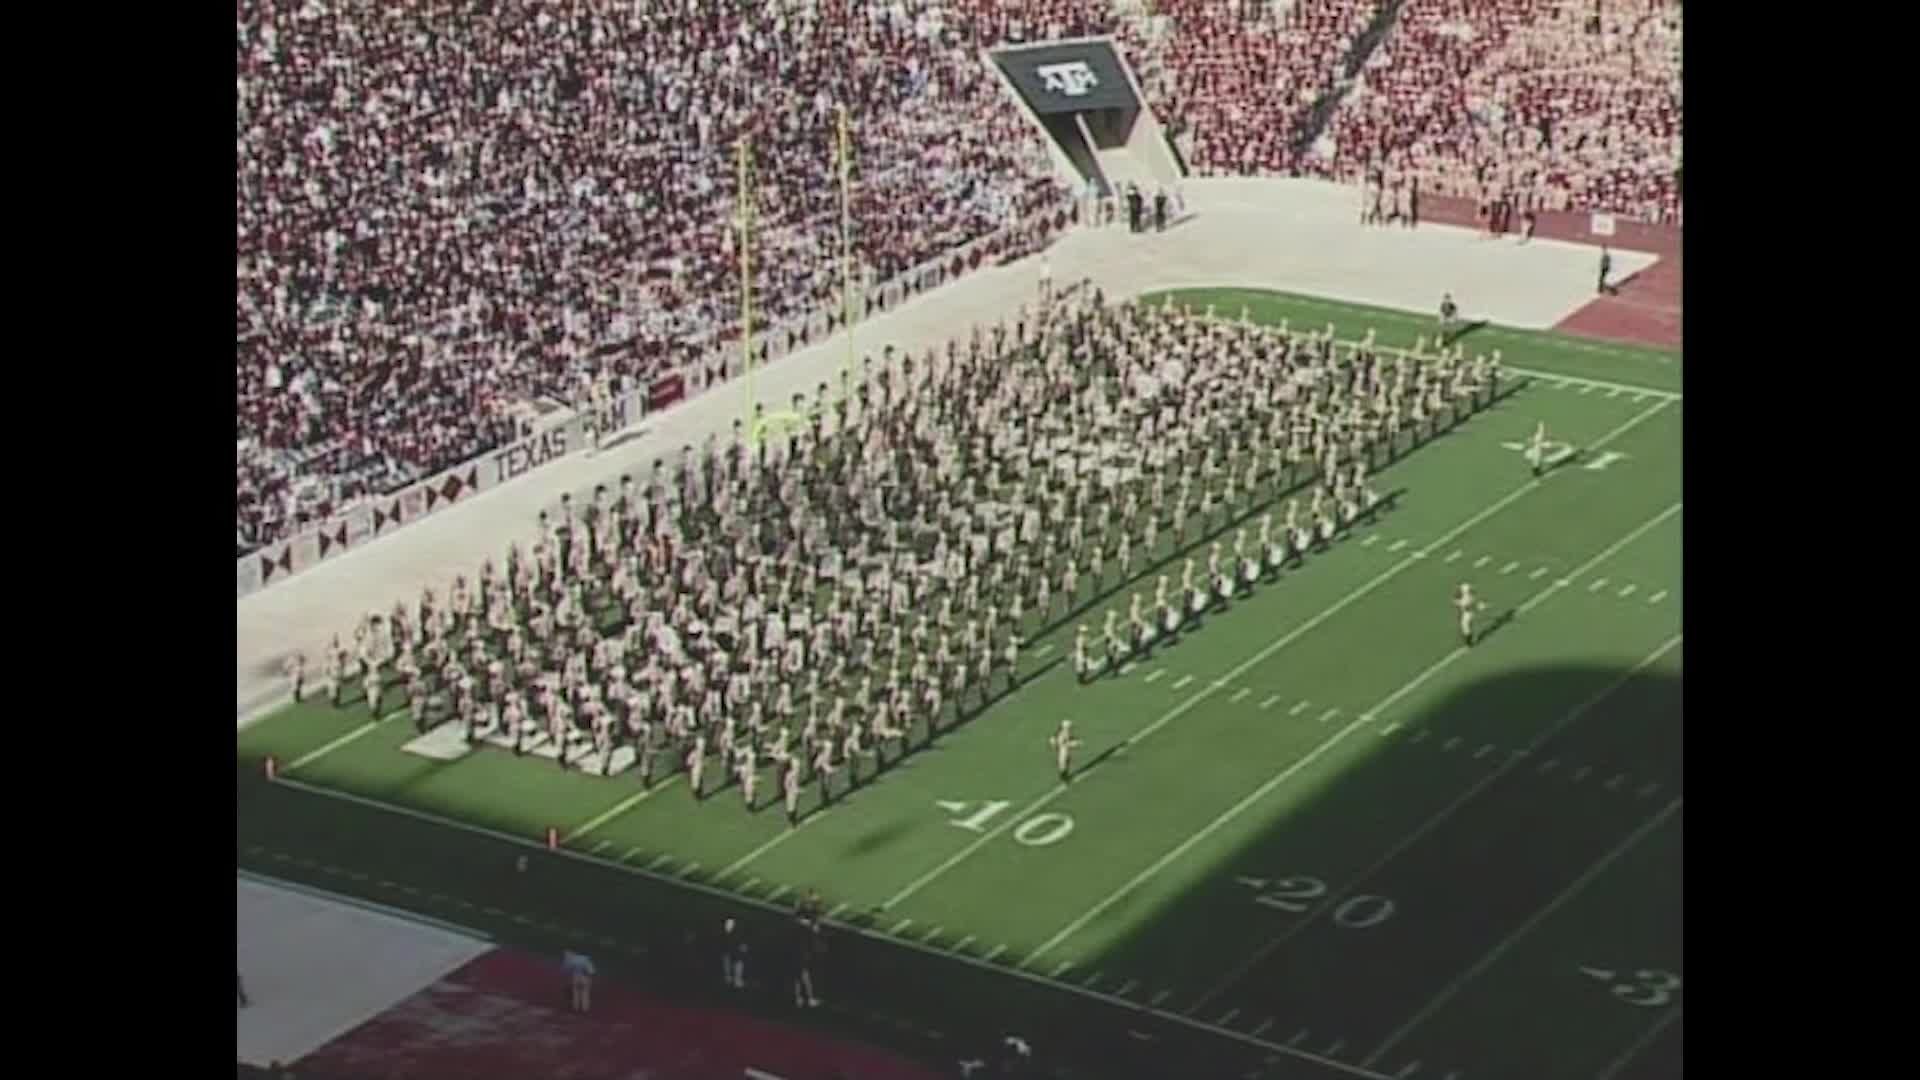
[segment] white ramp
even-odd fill
[[[241,872],[238,878],[236,918],[237,964],[251,1004],[237,1010],[237,1060],[256,1066],[293,1063],[491,950],[493,945],[472,933],[430,925],[410,915]]]

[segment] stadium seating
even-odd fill
[[[1561,0],[1406,0],[1392,31],[1370,57],[1354,90],[1343,100],[1329,127],[1335,154],[1308,161],[1306,171],[1350,181],[1373,169],[1419,180],[1421,191],[1481,201],[1493,196],[1546,210],[1601,210],[1652,222],[1679,224],[1680,202],[1676,181],[1681,123],[1678,71],[1679,7],[1665,0],[1609,0],[1596,20],[1592,5]]]
[[[869,281],[888,277],[1067,199],[1035,134],[978,59],[982,45],[1101,32],[1111,15],[1094,0],[970,0],[957,4],[739,3],[501,2],[367,8],[331,0],[243,0],[237,14],[237,546],[243,550],[284,536],[363,494],[390,490],[515,437],[515,402],[579,399],[585,380],[638,380],[736,333],[735,143],[745,135],[754,143],[758,211],[756,309],[776,321],[836,299],[839,209],[829,140],[835,103],[848,103],[856,126],[859,264]]]
[[[1587,0],[1404,0],[1352,86],[1341,80],[1383,0],[1159,0],[1148,7],[1095,0],[785,0],[635,4],[609,0],[483,0],[369,8],[336,0],[241,0],[237,16],[237,550],[283,538],[363,496],[389,492],[524,434],[533,403],[623,392],[669,370],[689,370],[695,387],[714,377],[694,362],[738,334],[735,142],[750,136],[756,161],[756,312],[765,323],[838,308],[839,209],[830,142],[834,105],[847,103],[856,129],[857,272],[871,286],[1028,218],[1072,204],[1036,135],[980,60],[985,46],[1113,32],[1196,174],[1317,175],[1352,182],[1377,169],[1430,193],[1679,222],[1679,6],[1671,0],[1608,0],[1596,18]]]

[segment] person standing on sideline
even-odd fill
[[[245,990],[243,976],[237,972],[236,976],[238,1007],[249,1007],[250,1002]]]
[[[1447,343],[1455,325],[1458,309],[1450,293],[1445,293],[1440,307],[1440,326],[1439,343],[1442,347]]]
[[[1042,252],[1040,257],[1039,278],[1039,295],[1043,305],[1051,301],[1052,295],[1052,273],[1050,260],[1046,253]]]
[[[1164,188],[1158,188],[1154,197],[1154,216],[1156,232],[1163,232],[1166,226],[1168,197]]]
[[[723,980],[728,987],[736,990],[745,988],[744,971],[747,946],[735,920],[728,917],[723,923],[722,952]]]
[[[1603,245],[1601,254],[1597,287],[1597,292],[1603,295],[1609,293],[1608,280],[1612,267],[1612,263],[1609,246]]]
[[[590,1008],[592,979],[596,972],[594,965],[589,956],[569,950],[563,953],[563,968],[568,972],[570,987],[570,1008],[575,1012],[586,1013]]]

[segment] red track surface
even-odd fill
[[[592,1012],[582,1016],[568,1010],[566,978],[555,960],[501,949],[487,954],[316,1051],[298,1064],[303,1074],[383,1080],[741,1080],[748,1066],[788,1080],[936,1080],[928,1068],[883,1051],[724,1011],[680,1007],[597,979]]]

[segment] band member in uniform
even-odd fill
[[[1070,781],[1071,771],[1071,756],[1074,749],[1081,745],[1081,741],[1073,737],[1070,719],[1063,719],[1055,733],[1048,740],[1055,753],[1057,767],[1061,782]]]
[[[1484,610],[1485,604],[1474,595],[1471,585],[1467,583],[1461,583],[1457,588],[1454,600],[1459,619],[1459,630],[1463,645],[1469,647],[1474,644],[1473,619],[1479,611]]]

